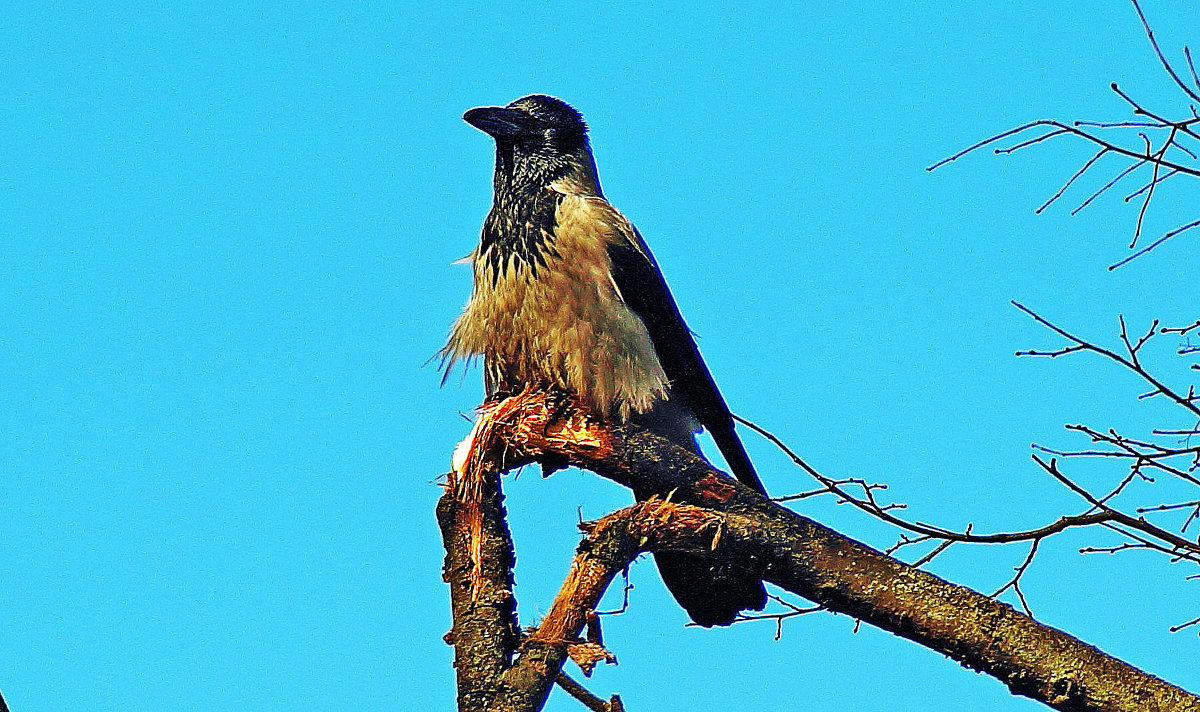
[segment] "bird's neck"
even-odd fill
[[[555,183],[564,182],[576,185],[582,194],[601,196],[595,163],[590,149],[585,145],[577,150],[565,153],[549,151],[527,151],[511,146],[497,146],[494,179],[494,192],[497,205],[505,198],[519,196],[528,196],[545,190]]]
[[[501,149],[497,151],[497,161],[494,182],[494,202],[484,225],[478,257],[493,281],[511,270],[519,270],[534,278],[549,256],[556,255],[554,243],[557,226],[557,208],[566,193],[594,196],[601,196],[594,162],[589,151],[576,155],[554,156],[531,156]]]

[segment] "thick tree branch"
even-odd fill
[[[458,709],[462,712],[488,709],[498,678],[509,666],[519,638],[515,609],[512,571],[515,558],[513,544],[504,516],[503,497],[499,487],[499,469],[489,468],[480,479],[481,490],[472,503],[456,496],[452,485],[438,502],[437,517],[446,551],[443,578],[450,586],[453,627],[444,639],[454,647],[458,694]]]
[[[720,546],[740,565],[758,571],[767,580],[836,612],[844,613],[938,651],[967,666],[998,678],[1017,694],[1028,696],[1059,710],[1126,710],[1138,712],[1200,710],[1200,698],[1117,660],[1063,632],[1041,624],[988,597],[916,569],[775,504],[714,469],[703,460],[648,433],[625,427],[605,427],[569,409],[548,407],[539,394],[523,394],[502,421],[494,423],[494,433],[524,459],[563,458],[631,488],[642,499],[669,492],[674,502],[693,505],[720,515]],[[523,654],[512,669],[551,666],[539,674],[552,679],[570,638],[578,633],[579,612],[594,592],[570,614],[553,611],[546,617],[573,621],[569,626],[537,631],[525,651],[539,651],[525,666]]]
[[[541,624],[530,632],[520,645],[517,661],[503,676],[500,691],[490,709],[500,712],[534,712],[540,708],[567,657],[575,657],[572,648],[578,646],[596,648],[598,643],[584,643],[579,634],[593,618],[594,611],[610,582],[627,567],[638,554],[649,551],[677,551],[732,556],[734,552],[723,541],[724,516],[708,510],[655,497],[613,513],[596,522],[587,522],[580,525],[587,535],[572,563],[570,572]]]

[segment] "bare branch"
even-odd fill
[[[1035,210],[1039,215],[1060,199],[1084,175],[1093,169],[1101,157],[1110,154],[1123,156],[1132,162],[1078,205],[1070,214],[1074,216],[1112,188],[1122,179],[1147,163],[1151,165],[1151,176],[1146,183],[1125,196],[1125,203],[1142,196],[1128,249],[1135,250],[1139,245],[1157,186],[1168,178],[1180,175],[1200,178],[1200,167],[1194,165],[1200,154],[1182,143],[1180,139],[1200,142],[1196,127],[1200,120],[1195,106],[1189,106],[1191,116],[1175,121],[1144,106],[1113,82],[1109,88],[1141,119],[1109,121],[1078,120],[1068,123],[1047,119],[1032,121],[993,135],[927,167],[932,171],[980,149],[1018,136],[1036,128],[1040,132],[1037,136],[994,149],[997,155],[1007,155],[1060,136],[1073,136],[1095,145],[1099,150],[1077,169],[1056,192]],[[1171,78],[1189,100],[1198,101],[1197,92],[1188,86],[1167,60],[1140,6],[1134,1],[1134,6],[1153,50]],[[1169,239],[1196,226],[1198,222],[1185,224],[1156,239],[1149,245],[1110,265],[1109,270],[1116,269],[1161,246]],[[1130,142],[1129,129],[1145,129],[1161,137],[1161,144],[1143,132],[1138,132],[1142,145],[1140,150],[1121,144]],[[1185,46],[1184,55],[1193,82],[1200,88],[1190,50]],[[1187,158],[1176,159],[1176,154],[1184,154]]]
[[[1050,322],[1019,302],[1013,301],[1011,303],[1039,323],[1058,334],[1078,348],[1073,348],[1071,352],[1083,350],[1090,351],[1106,357],[1124,366],[1137,374],[1145,381],[1154,387],[1156,393],[1160,393],[1189,411],[1195,416],[1200,417],[1200,407],[1192,399],[1180,395],[1161,382],[1138,364],[1133,353],[1128,359],[1108,349],[1101,347],[1077,337]],[[1018,352],[1018,355],[1039,355],[1046,352],[1027,352]],[[1128,340],[1123,336],[1127,347],[1130,346]]]
[[[827,478],[801,458],[778,437],[754,423],[734,414],[734,419],[758,433],[775,445],[807,473],[844,501],[873,516],[907,531],[926,537],[965,543],[990,544],[1008,543],[1043,538],[1072,527],[1086,526],[1106,521],[1111,517],[1103,512],[1059,517],[1056,521],[1039,528],[1016,532],[987,534],[971,534],[969,526],[966,532],[957,532],[918,522],[909,522],[890,514],[890,507],[879,506],[872,497],[860,498],[854,496],[838,485],[837,481]]]
[[[738,615],[734,622],[744,622],[764,620],[771,620],[775,622],[775,629],[774,640],[779,641],[782,636],[783,624],[785,620],[826,610],[824,606],[819,605],[807,607],[800,607],[778,596],[768,594],[768,599],[783,606],[789,610],[779,613],[743,614]]]
[[[1200,95],[1194,91],[1179,77],[1162,52],[1155,38],[1154,33],[1143,12],[1137,0],[1132,0],[1147,37],[1164,68],[1176,83],[1192,100],[1200,102]],[[1188,64],[1191,69],[1195,80],[1195,70],[1191,63],[1190,52],[1187,56]],[[1200,89],[1200,81],[1196,84]]]
[[[1190,71],[1193,82],[1197,89],[1200,90],[1200,76],[1197,75],[1197,72],[1191,56],[1190,50],[1191,49],[1185,46],[1184,51],[1186,62]]]
[[[1097,509],[1111,515],[1102,525],[1112,527],[1112,523],[1119,524],[1146,534],[1171,546],[1170,553],[1195,562],[1200,563],[1200,545],[1151,524],[1142,518],[1135,518],[1111,508],[1061,473],[1057,466],[1057,461],[1052,458],[1048,463],[1034,454],[1032,457],[1046,472]],[[1154,544],[1138,538],[1141,542],[1150,547]],[[1133,536],[1127,532],[1117,529],[1128,536]]]
[[[1050,138],[1072,132],[1070,127],[1062,127],[1038,137],[1024,141],[1009,147],[995,149],[994,153],[998,155],[1006,155],[1035,144],[1040,143]]]
[[[1186,628],[1200,623],[1200,617],[1199,617],[1192,620],[1182,624],[1170,627],[1169,630],[1172,634]]]
[[[1107,270],[1112,271],[1145,254],[1157,247],[1171,238],[1196,227],[1200,225],[1200,220],[1196,220],[1168,232],[1158,239],[1149,245],[1135,253],[1109,266]]]
[[[1119,181],[1127,175],[1146,163],[1147,159],[1140,159],[1132,164],[1107,183],[1093,193],[1070,213],[1072,217],[1076,215],[1088,206],[1097,198],[1110,189]]]
[[[1195,329],[1200,329],[1200,320],[1198,320],[1190,325],[1178,328],[1173,328],[1163,327],[1160,333],[1176,333],[1182,336]]]
[[[1065,134],[1071,134],[1082,138],[1112,152],[1145,162],[1149,157],[1145,151],[1139,152],[1116,145],[1093,134],[1055,120],[1038,120],[992,136],[969,147],[926,168],[927,171],[933,171],[978,149],[1035,127],[1044,126],[1056,129],[1039,137],[1011,147],[996,149],[997,154],[1007,154],[1024,147],[1038,143],[1052,137]],[[1200,177],[1200,169],[1189,167],[1170,161],[1162,160],[1157,164],[1163,167],[1170,168],[1195,177]]]
[[[620,698],[615,695],[607,702],[591,693],[579,683],[568,676],[560,670],[555,680],[556,684],[562,689],[577,700],[592,712],[614,712],[619,708],[615,706],[620,704]]]
[[[1065,193],[1068,188],[1094,164],[1098,160],[1109,152],[1108,147],[1103,147],[1068,179],[1060,189],[1050,198],[1035,210],[1035,214],[1040,214]]]
[[[926,168],[926,171],[932,171],[947,164],[955,161],[983,147],[1020,133],[1037,126],[1048,125],[1057,125],[1053,122],[1042,120],[1044,121],[1034,121],[994,135],[976,143]]]
[[[721,537],[713,555],[759,573],[771,582],[827,608],[916,641],[1004,681],[1013,692],[1039,699],[1060,710],[1200,711],[1200,699],[1112,659],[1057,630],[1043,626],[1004,605],[902,563],[783,508],[709,466],[704,460],[651,434],[627,427],[603,426],[568,415],[565,427],[552,420],[556,408],[531,400],[520,408],[525,414],[497,429],[522,457],[557,456],[639,491],[674,492],[673,516],[695,516],[697,522],[719,517]],[[521,648],[538,640],[546,651],[570,637],[569,629],[555,636],[544,621],[538,633],[528,637]],[[712,547],[714,537],[692,526],[670,528],[684,536],[691,531],[691,546]],[[528,664],[543,665],[550,659],[538,654]],[[580,555],[593,552],[596,544],[585,542]],[[648,522],[653,516],[630,517],[629,522]],[[661,547],[650,536],[646,548]],[[530,658],[523,652],[514,667]],[[637,505],[645,515],[650,503]],[[554,618],[558,600],[546,619]],[[668,546],[684,546],[685,538]]]
[[[1022,563],[1014,569],[1016,573],[1014,577],[990,596],[992,599],[998,598],[1002,593],[1010,588],[1014,590],[1026,614],[1031,617],[1033,616],[1032,612],[1023,593],[1020,588],[1020,580],[1032,562],[1037,552],[1041,539],[1034,539],[1031,544],[1029,551]]]
[[[918,568],[932,561],[935,557],[939,555],[956,542],[952,539],[947,539],[934,549],[927,554],[916,561],[911,565]],[[970,529],[970,525],[966,530],[969,535]]]

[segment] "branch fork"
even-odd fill
[[[982,594],[955,585],[892,558],[784,508],[716,470],[700,458],[650,433],[628,426],[597,422],[531,391],[497,409],[489,431],[496,441],[487,451],[503,463],[487,465],[481,488],[482,590],[472,599],[465,543],[466,522],[450,488],[438,508],[447,547],[446,577],[451,587],[460,710],[539,710],[560,673],[570,646],[590,642],[580,639],[609,583],[642,551],[683,550],[700,552],[757,572],[767,581],[812,601],[815,605],[900,635],[1002,681],[1014,693],[1030,697],[1056,709],[1073,711],[1200,712],[1200,699]],[[504,466],[545,458],[581,466],[632,489],[643,501],[583,526],[587,535],[571,563],[571,570],[544,620],[526,636],[518,635],[511,595],[512,542],[504,526],[499,474]]]

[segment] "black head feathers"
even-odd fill
[[[535,94],[520,98],[504,107],[481,107],[468,110],[463,117],[465,121],[495,138],[499,144],[519,144],[528,151],[548,150],[553,153],[570,153],[587,145],[587,127],[580,112],[565,102],[551,96]]]

